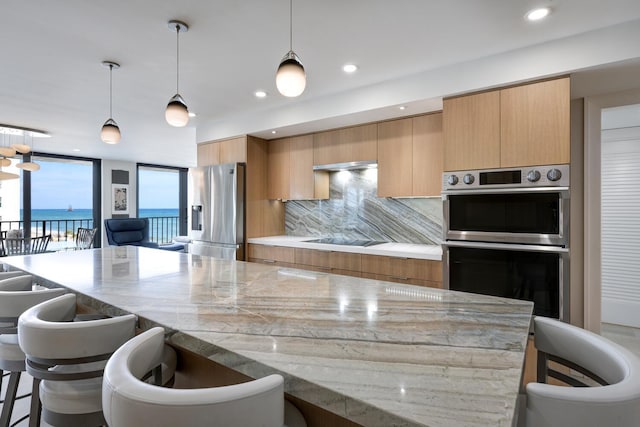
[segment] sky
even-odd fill
[[[40,170],[31,174],[32,180],[32,209],[66,209],[71,206],[75,209],[92,209],[92,163],[74,163],[36,159],[41,166]],[[139,191],[140,189],[139,209],[178,208],[179,199],[178,194],[179,188],[178,173],[170,171],[161,171],[141,169],[140,174]],[[135,180],[135,175],[131,178]]]

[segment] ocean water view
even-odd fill
[[[69,209],[32,209],[31,213],[32,229],[32,235],[36,235],[42,232],[43,224],[47,234],[52,234],[52,241],[68,240],[73,238],[75,231],[78,227],[93,228],[92,209]],[[157,208],[155,209],[140,209],[139,213],[139,217],[152,218],[158,218],[150,220],[150,240],[160,243],[165,243],[170,242],[172,238],[178,235],[178,208]],[[21,208],[20,213],[20,221],[23,221],[23,211]],[[14,224],[11,228],[17,228]],[[36,229],[40,230],[39,232],[33,231]]]
[[[53,220],[69,220],[92,219],[92,209],[74,209],[70,210],[64,209],[32,209],[32,221]],[[139,217],[178,217],[178,208],[165,208],[163,209],[140,209],[139,213]],[[21,208],[20,213],[20,220],[23,220],[23,211]]]

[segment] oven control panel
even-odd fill
[[[569,187],[569,174],[570,170],[568,164],[550,165],[526,167],[509,168],[445,172],[443,175],[443,191],[476,189],[485,188],[504,188],[549,187]]]

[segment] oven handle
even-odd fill
[[[569,248],[558,246],[532,245],[522,244],[511,244],[497,243],[479,242],[457,241],[451,241],[449,240],[442,243],[443,251],[446,251],[446,247],[453,247],[470,248],[483,249],[506,250],[515,250],[535,252],[558,253],[569,253]]]
[[[537,187],[515,188],[481,188],[470,190],[454,190],[442,191],[442,196],[451,195],[488,194],[520,193],[554,192],[564,192],[568,194],[569,190],[569,187],[565,187],[557,186],[559,187],[548,186],[546,187]]]

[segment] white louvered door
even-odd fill
[[[602,174],[601,178],[602,192],[601,204],[602,274],[602,322],[636,327],[640,327],[640,127],[606,131],[602,132]]]

